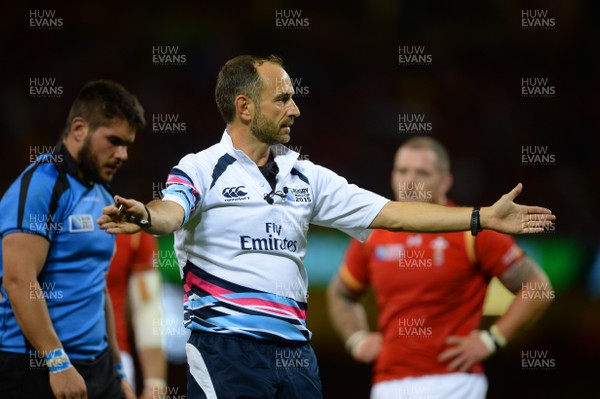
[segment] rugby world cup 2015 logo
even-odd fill
[[[312,201],[310,193],[308,188],[291,188],[285,187],[284,192],[286,200],[290,202],[310,202]]]

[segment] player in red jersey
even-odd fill
[[[368,363],[375,361],[371,399],[423,396],[429,399],[484,398],[488,388],[481,362],[510,340],[545,309],[554,295],[547,277],[540,267],[517,246],[512,237],[488,230],[473,236],[471,232],[424,234],[375,230],[365,243],[352,240],[338,274],[332,279],[328,291],[328,306],[334,324],[354,359]],[[391,181],[397,200],[431,202],[444,205],[454,205],[445,197],[452,184],[448,155],[443,146],[433,138],[420,136],[409,140],[397,150]],[[495,276],[516,296],[507,310],[488,331],[479,331],[483,305],[489,281]],[[369,332],[365,310],[359,299],[370,285],[374,289],[378,311],[378,332]]]
[[[157,269],[153,267],[153,259],[157,249],[156,239],[148,233],[141,232],[133,235],[117,235],[116,242],[116,252],[111,262],[107,282],[113,305],[116,331],[125,373],[132,387],[135,387],[135,371],[131,353],[131,349],[128,322],[130,314],[144,386],[140,399],[148,399],[158,397],[166,388],[166,362],[162,350],[160,328],[160,277]]]

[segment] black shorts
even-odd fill
[[[49,383],[49,372],[42,359],[23,354],[0,352],[0,396],[4,399],[54,399]],[[109,349],[96,359],[88,361],[70,360],[73,365],[81,375],[86,383],[88,399],[124,399],[125,397],[122,391],[120,378],[114,369],[114,362]]]
[[[219,398],[234,399],[238,398],[255,399],[322,399],[321,383],[315,354],[308,343],[288,344],[223,334],[192,332],[186,347],[188,358],[188,378],[187,399],[210,399]]]

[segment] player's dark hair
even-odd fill
[[[215,99],[219,110],[224,120],[227,124],[233,121],[235,114],[235,99],[237,95],[242,94],[248,96],[253,102],[258,103],[263,86],[257,67],[266,62],[271,62],[283,67],[283,61],[278,56],[272,55],[265,58],[253,55],[241,55],[227,61],[218,74],[215,92]]]
[[[140,131],[146,124],[143,108],[136,97],[129,92],[121,85],[115,82],[106,80],[95,80],[85,84],[72,104],[66,122],[66,126],[63,134],[63,138],[67,136],[70,130],[72,121],[76,117],[82,117],[89,125],[90,131],[94,131],[101,126],[109,126],[114,119],[120,119],[126,121],[135,132]]]
[[[400,148],[425,149],[432,149],[437,156],[438,160],[438,165],[441,171],[446,172],[450,172],[450,159],[447,151],[445,147],[437,140],[431,137],[427,136],[417,136],[409,139],[400,146]]]

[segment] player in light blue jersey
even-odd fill
[[[114,329],[111,304],[106,289],[106,275],[114,249],[114,237],[108,236],[96,226],[95,221],[102,213],[102,208],[113,202],[108,184],[127,158],[127,147],[134,142],[135,135],[145,124],[143,110],[137,99],[119,84],[108,81],[91,81],[84,86],[72,105],[62,137],[52,152],[39,155],[10,186],[0,201],[0,236],[2,240],[0,273],[0,396],[8,398],[110,398],[134,397],[127,385],[121,381],[118,371],[120,360]]]
[[[431,204],[394,202],[349,183],[331,170],[299,158],[299,154],[282,145],[290,140],[292,126],[301,113],[293,99],[294,91],[291,80],[278,57],[239,56],[228,61],[219,72],[215,93],[217,104],[227,126],[221,141],[209,148],[181,159],[168,176],[163,198],[145,205],[137,201],[117,197],[123,209],[110,205],[98,221],[100,227],[111,233],[134,233],[142,228],[153,234],[162,235],[175,231],[175,246],[184,285],[185,326],[193,331],[186,347],[188,359],[188,398],[259,398],[314,399],[322,397],[317,361],[309,343],[311,335],[306,325],[308,277],[303,264],[308,225],[315,224],[339,229],[361,240],[366,239],[372,228],[434,232],[487,228],[510,233],[538,233],[555,218],[548,209],[518,205],[512,201],[520,191],[520,185],[492,206],[475,211],[471,208],[448,208]]]

